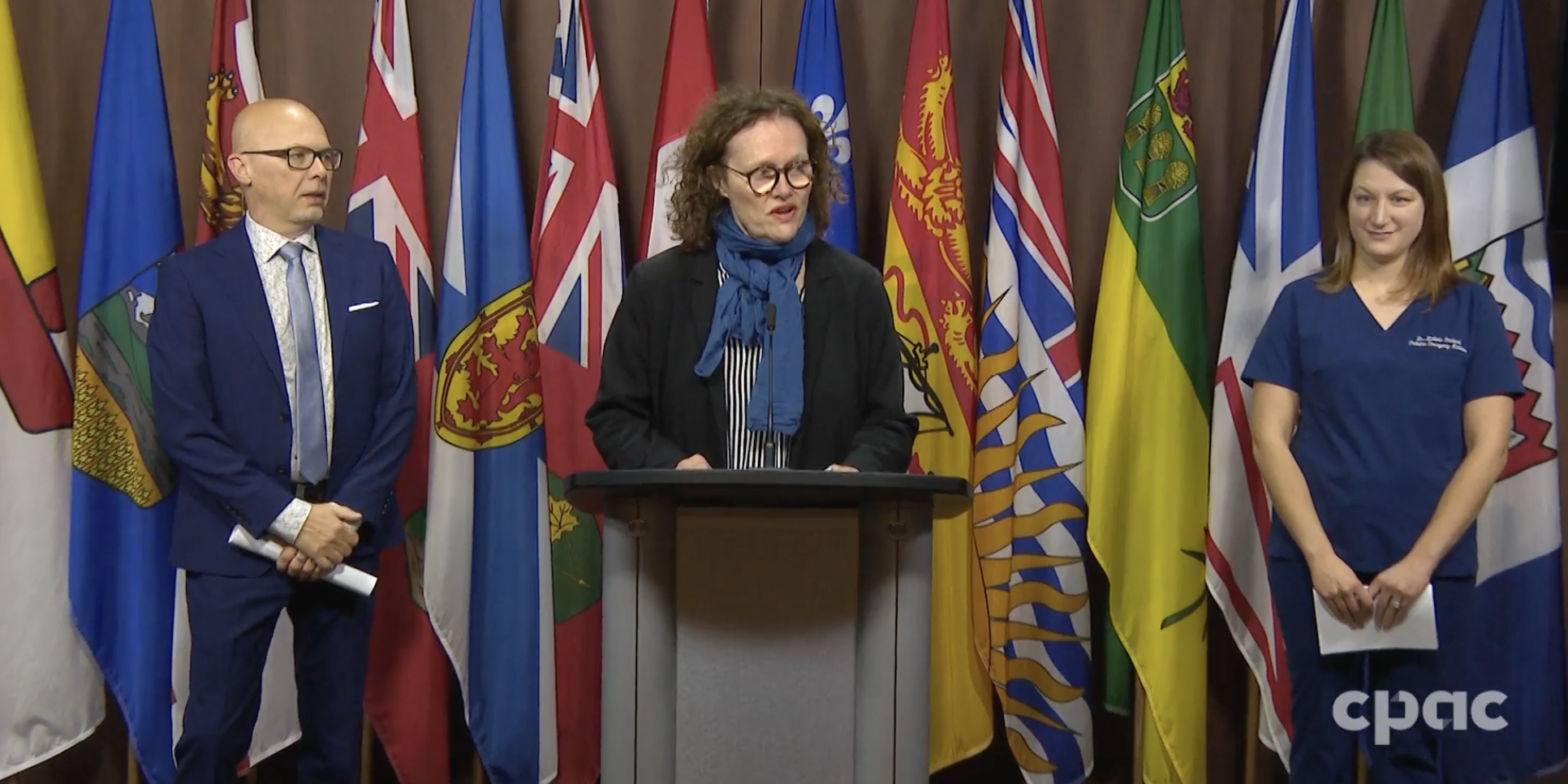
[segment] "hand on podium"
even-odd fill
[[[710,469],[711,466],[703,455],[699,453],[690,456],[677,463],[676,469]]]
[[[857,472],[860,470],[856,467],[840,464],[834,464],[825,469],[828,471],[851,472]]]

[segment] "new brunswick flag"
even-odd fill
[[[920,423],[911,471],[971,479],[976,388],[976,331],[969,248],[952,90],[953,76],[946,0],[918,0],[907,66],[886,245],[884,279],[900,336],[906,376],[906,407]],[[981,664],[990,647],[970,513],[934,519],[932,569],[930,769],[934,771],[982,751],[991,741],[991,683]]]
[[[1119,144],[1120,165],[1111,214],[1087,386],[1085,474],[1089,544],[1109,579],[1110,620],[1145,689],[1143,782],[1194,784],[1205,781],[1206,646],[1205,561],[1211,388],[1208,379],[1206,321],[1189,81],[1178,0],[1150,0],[1129,110]]]

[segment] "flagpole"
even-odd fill
[[[1246,740],[1245,751],[1244,784],[1256,784],[1257,776],[1256,770],[1261,698],[1260,690],[1256,680],[1249,675],[1247,679],[1248,689],[1248,698]]]
[[[471,780],[473,784],[484,784],[485,780],[485,774],[481,759],[476,747],[473,756],[473,774]]]
[[[1141,782],[1145,780],[1144,727],[1145,705],[1145,694],[1141,679],[1134,677],[1134,705],[1132,715],[1134,731],[1133,768],[1135,781]]]
[[[140,773],[132,744],[128,742],[126,756],[126,769],[127,773],[126,778],[127,784],[140,784]]]
[[[362,731],[360,749],[360,784],[371,784],[371,769],[373,734],[367,718],[362,718]]]

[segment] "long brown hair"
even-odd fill
[[[1333,262],[1321,273],[1318,286],[1325,291],[1336,292],[1349,285],[1354,266],[1355,245],[1350,232],[1349,205],[1357,169],[1363,162],[1376,161],[1388,167],[1397,177],[1415,189],[1423,200],[1423,225],[1408,252],[1404,269],[1404,282],[1397,293],[1413,292],[1418,296],[1425,294],[1433,304],[1462,280],[1454,264],[1450,247],[1448,205],[1442,169],[1429,145],[1414,133],[1397,128],[1372,132],[1356,144],[1344,172],[1335,219],[1335,249]]]
[[[830,201],[841,198],[838,170],[829,157],[828,142],[818,119],[799,95],[784,89],[725,87],[714,96],[688,129],[686,139],[665,170],[678,179],[670,200],[669,227],[687,249],[701,249],[712,245],[715,224],[726,203],[717,188],[716,171],[722,168],[727,145],[733,137],[761,119],[776,117],[793,119],[803,130],[814,175],[807,207],[820,237],[829,225]]]

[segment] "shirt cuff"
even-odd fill
[[[294,543],[305,522],[311,505],[307,502],[297,498],[292,500],[271,524],[268,530],[275,534],[288,543]]]

